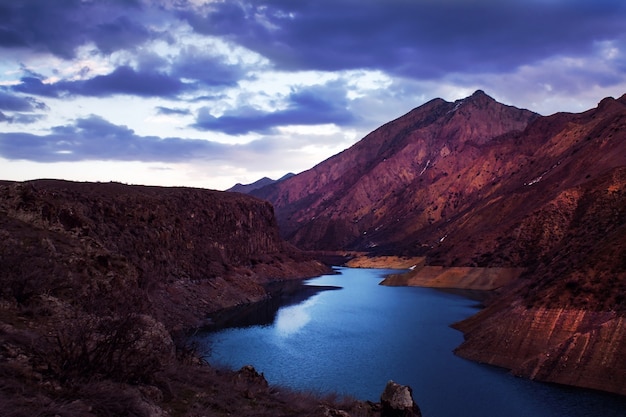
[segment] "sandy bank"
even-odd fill
[[[425,257],[411,257],[389,256],[374,256],[370,257],[365,254],[357,253],[351,253],[352,258],[345,265],[352,268],[373,268],[396,269],[407,269],[421,265],[425,262]]]
[[[478,290],[493,290],[501,287],[515,280],[520,276],[524,269],[522,268],[503,268],[455,267],[429,266],[421,265],[406,273],[389,275],[381,283],[381,285],[392,286],[415,286],[439,288],[448,288]]]

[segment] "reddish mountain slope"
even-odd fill
[[[456,206],[467,195],[475,194],[481,185],[480,181],[474,181],[469,189],[466,182],[459,183],[454,191],[452,176],[471,165],[482,146],[498,136],[508,132],[522,130],[537,114],[498,103],[479,90],[470,97],[453,103],[435,99],[374,131],[352,147],[309,170],[287,180],[251,193],[273,202],[282,233],[297,246],[308,249],[367,249],[379,246],[387,247],[405,239],[416,231],[428,226],[440,218],[443,207],[439,201],[456,192]]]
[[[527,271],[516,281],[502,290],[499,300],[460,326],[468,340],[458,351],[462,356],[514,369],[516,373],[534,378],[596,388],[626,394],[626,260],[626,97],[603,99],[596,108],[580,114],[560,113],[545,117],[497,103],[480,91],[466,99],[451,103],[436,99],[371,133],[350,149],[289,180],[260,190],[256,193],[274,203],[283,234],[295,244],[310,249],[356,249],[379,253],[426,256],[426,264],[447,266],[522,267]]]
[[[253,193],[273,203],[283,235],[296,245],[308,249],[355,249],[373,252],[427,256],[430,264],[465,266],[533,266],[562,243],[575,226],[589,240],[596,218],[586,218],[580,223],[581,205],[589,205],[590,193],[597,193],[603,177],[614,178],[613,170],[626,165],[626,96],[616,100],[608,97],[596,108],[580,114],[561,113],[546,117],[500,104],[479,91],[466,99],[451,103],[437,99],[376,130],[349,149],[288,180],[258,190]]]

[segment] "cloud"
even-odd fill
[[[17,159],[42,162],[79,161],[92,160],[151,161],[179,162],[202,158],[220,159],[228,148],[224,145],[207,141],[176,138],[162,138],[151,136],[140,136],[126,126],[115,125],[97,116],[93,115],[86,118],[78,119],[74,124],[54,127],[49,134],[45,135],[18,132],[0,133],[0,155],[7,159]]]
[[[246,70],[241,64],[233,64],[225,62],[225,57],[208,55],[195,47],[186,47],[175,59],[172,66],[172,73],[181,78],[196,80],[209,87],[222,86],[235,86],[239,80],[246,77]]]
[[[115,94],[126,94],[147,97],[173,97],[180,93],[185,89],[185,85],[178,79],[163,73],[151,71],[137,72],[133,68],[126,66],[116,68],[111,74],[98,76],[82,82],[65,82],[60,84],[67,85],[68,91],[77,94],[91,96],[105,96]]]
[[[33,77],[23,77],[20,84],[12,87],[14,91],[30,94],[52,97],[71,96],[85,96],[106,97],[119,94],[146,97],[175,97],[189,87],[179,79],[160,72],[148,70],[138,71],[128,66],[120,66],[110,73],[105,75],[99,75],[87,80],[67,81],[60,81],[53,83],[44,83],[41,79]]]
[[[0,90],[0,122],[4,123],[29,124],[35,123],[46,117],[44,114],[32,114],[38,111],[42,111],[49,110],[45,103],[32,97],[24,97],[8,93],[4,91]],[[9,114],[4,113],[3,111],[9,112]]]
[[[260,172],[274,170],[281,175],[289,171],[299,171],[319,157],[309,147],[314,144],[328,149],[323,157],[328,157],[346,147],[342,142],[343,136],[335,132],[317,132],[305,135],[291,133],[283,135],[265,136],[248,143],[231,145],[206,140],[171,137],[142,136],[126,126],[113,124],[100,117],[93,115],[75,121],[70,124],[53,127],[47,134],[36,134],[20,131],[0,133],[0,157],[12,161],[30,161],[42,163],[76,162],[87,161],[128,161],[191,164],[226,164],[233,168],[245,166],[247,170]],[[287,165],[276,165],[277,160],[285,161]]]
[[[40,101],[30,97],[23,97],[14,95],[4,92],[0,90],[0,110],[10,111],[29,112],[40,110],[47,110],[46,104]]]
[[[253,132],[267,133],[280,126],[297,125],[311,125],[332,124],[347,125],[357,121],[357,117],[349,111],[345,90],[337,83],[331,82],[324,85],[318,85],[293,89],[286,101],[286,108],[272,111],[261,110],[250,106],[240,106],[218,117],[211,115],[209,107],[204,107],[199,110],[194,127],[201,130],[217,131],[233,135],[241,135]]]
[[[190,11],[178,12],[198,33],[226,37],[270,59],[278,68],[286,70],[315,70],[332,71],[361,68],[380,69],[393,74],[416,78],[435,78],[451,72],[484,72],[511,71],[522,65],[542,60],[557,54],[575,56],[589,53],[597,41],[625,38],[626,3],[617,0],[581,1],[512,1],[486,0],[469,2],[464,0],[430,1],[362,1],[308,0],[297,1],[269,0],[260,4],[252,0],[244,0],[236,2],[214,2],[203,14]]]
[[[0,122],[3,122],[13,124],[32,124],[36,123],[40,121],[46,117],[45,115],[29,114],[19,113],[15,113],[11,116],[8,116],[1,112],[0,113]]]
[[[92,42],[104,53],[110,53],[123,49],[128,50],[152,38],[157,38],[159,34],[150,29],[145,19],[142,0],[102,0],[94,1],[72,0],[56,1],[34,0],[22,0],[20,1],[5,1],[0,7],[0,21],[2,25],[0,32],[0,47],[11,49],[27,48],[34,51],[47,52],[65,59],[74,58],[77,48]]]
[[[170,108],[161,106],[157,106],[159,107],[156,107],[157,114],[166,115],[178,115],[183,116],[192,114],[190,113],[192,112],[188,109],[176,108]]]
[[[93,33],[92,38],[99,50],[104,53],[109,54],[118,50],[127,48],[131,45],[138,45],[143,43],[152,38],[152,35],[148,29],[141,24],[131,20],[126,16],[119,16],[115,20],[98,24],[95,31]]]

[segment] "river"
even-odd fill
[[[269,383],[322,393],[334,392],[377,402],[388,380],[411,386],[417,403],[426,417],[529,417],[582,416],[623,417],[626,413],[626,398],[603,393],[531,381],[514,377],[501,369],[472,362],[455,356],[451,351],[463,341],[462,334],[448,326],[477,312],[480,307],[474,299],[433,289],[410,287],[387,287],[378,285],[388,270],[339,268],[337,275],[328,275],[306,281],[301,291],[289,291],[269,303],[259,305],[223,320],[223,328],[200,334],[196,337],[207,347],[209,362],[237,369],[249,363],[263,373]]]

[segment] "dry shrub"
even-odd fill
[[[48,338],[49,346],[46,353],[49,358],[49,369],[61,381],[75,381],[107,378],[115,381],[135,383],[140,382],[150,382],[156,373],[162,370],[165,365],[173,359],[173,347],[169,335],[160,324],[145,316],[131,313],[115,317],[82,316],[67,322]]]
[[[54,262],[41,241],[33,241],[29,242],[4,242],[0,247],[0,296],[5,299],[15,301],[20,305],[27,305],[35,296],[45,293],[53,294],[67,288],[68,284],[63,277],[67,275],[63,270],[62,266]]]

